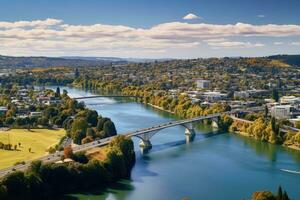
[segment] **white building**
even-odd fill
[[[278,106],[273,106],[270,110],[271,116],[276,118],[277,119],[287,119],[291,118],[292,112],[291,113],[292,107],[291,105],[276,105]]]
[[[283,104],[288,104],[292,105],[297,109],[299,109],[300,107],[300,97],[290,96],[284,96],[280,98],[280,103]]]
[[[206,89],[210,87],[210,81],[208,80],[199,79],[196,81],[197,87],[197,88],[204,89]]]
[[[205,92],[201,94],[201,97],[206,100],[211,102],[219,100],[222,100],[227,98],[227,94],[222,93],[218,92]]]

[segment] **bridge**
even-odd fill
[[[105,98],[103,97],[112,98],[119,98],[123,97],[122,98],[126,97],[131,98],[138,98],[138,96],[130,95],[92,95],[94,96],[90,96],[76,97],[75,97],[71,99],[78,100],[88,99],[99,98]]]
[[[198,117],[190,119],[186,119],[173,121],[166,123],[153,126],[148,128],[140,129],[130,132],[122,134],[128,137],[136,137],[141,139],[140,144],[141,149],[149,150],[152,146],[150,139],[158,132],[163,129],[176,126],[183,126],[185,129],[185,134],[187,142],[192,141],[195,135],[195,131],[193,126],[193,122],[197,122],[210,119],[214,127],[218,127],[219,117],[223,114],[234,114],[234,112],[222,112],[224,113],[219,113]],[[73,148],[74,153],[91,149],[97,147],[104,146],[108,145],[115,136],[97,140],[92,142],[80,145]],[[30,165],[32,161],[29,161],[24,164],[21,164],[14,166],[8,168],[0,171],[0,177],[10,173],[14,171],[19,170],[23,171],[27,169]],[[46,163],[55,162],[61,160],[61,156],[64,155],[64,151],[60,151],[55,153],[44,156],[37,159]]]

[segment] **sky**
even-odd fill
[[[0,54],[15,56],[92,56],[143,58],[187,58],[210,57],[239,56],[264,56],[278,54],[300,54],[300,0],[294,0],[150,0],[6,0],[0,0]]]

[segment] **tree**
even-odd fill
[[[55,96],[58,97],[60,96],[60,87],[57,87],[56,90]]]
[[[75,78],[75,79],[79,78],[80,74],[78,68],[76,68],[75,71],[75,76],[74,74]]]
[[[108,118],[100,118],[99,120],[98,118],[97,126],[96,127],[98,132],[99,130],[99,132],[103,130],[104,123],[109,120],[111,119]]]
[[[267,191],[263,191],[259,192],[255,192],[252,196],[252,200],[276,200],[276,198],[271,192]]]
[[[268,107],[266,105],[264,108],[264,115],[266,119],[268,116]]]
[[[276,102],[280,101],[279,100],[279,94],[277,89],[273,89],[272,92],[272,97],[275,101]]]
[[[66,96],[68,95],[68,91],[65,89],[63,89],[63,95]]]
[[[30,193],[26,178],[24,174],[24,172],[18,171],[15,172],[11,173],[10,175],[6,177],[2,180],[1,184],[5,186],[9,195],[10,199],[28,199],[29,191]]]
[[[71,146],[68,146],[64,148],[64,154],[65,158],[72,158],[73,154],[73,151]]]
[[[83,118],[76,118],[72,124],[71,131],[71,136],[73,140],[73,142],[77,144],[81,144],[82,139],[86,137],[86,131],[88,127],[88,125],[85,119]]]
[[[276,122],[276,120],[273,116],[271,119],[271,124],[272,130],[277,136],[279,133],[279,126]]]
[[[94,139],[96,136],[96,134],[93,128],[88,128],[87,131],[86,136],[88,136]]]
[[[116,135],[117,133],[114,123],[110,120],[108,121],[106,121],[103,126],[103,130],[106,137],[108,137]]]
[[[278,200],[282,200],[283,194],[281,186],[279,186],[277,194],[277,198]]]
[[[96,126],[98,121],[98,115],[97,111],[93,110],[88,110],[86,114],[86,118],[87,122],[91,124],[91,126]]]
[[[85,133],[88,127],[88,125],[85,119],[81,118],[77,118],[77,120],[76,118],[72,124],[71,131],[73,133],[74,133],[78,131],[83,131]]]

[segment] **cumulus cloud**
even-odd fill
[[[19,28],[24,27],[22,28],[29,27],[42,27],[51,26],[59,24],[63,22],[62,20],[47,18],[49,19],[43,20],[25,21],[7,22],[1,22],[0,20],[0,30],[1,28],[4,29]]]
[[[219,39],[206,40],[207,44],[215,49],[228,48],[249,48],[262,47],[266,45],[259,43],[244,42],[234,41],[230,41],[223,38],[218,40]]]
[[[183,17],[184,20],[191,20],[196,19],[200,19],[200,17],[192,13],[190,13]]]
[[[213,48],[253,48],[265,46],[265,45],[254,41],[257,37],[279,38],[280,37],[300,37],[300,25],[278,25],[274,24],[256,25],[243,23],[229,24],[214,24],[200,23],[194,24],[179,22],[162,23],[149,28],[136,28],[120,25],[95,24],[89,25],[80,25],[68,24],[59,19],[46,19],[44,20],[23,21],[11,22],[0,22],[0,54],[8,54],[13,55],[22,54],[41,55],[39,54],[64,55],[73,55],[78,53],[88,55],[107,55],[120,52],[131,56],[135,56],[134,52],[142,53],[165,52],[169,50],[182,50],[194,48],[199,48],[204,43]],[[244,38],[240,42],[237,38]]]

